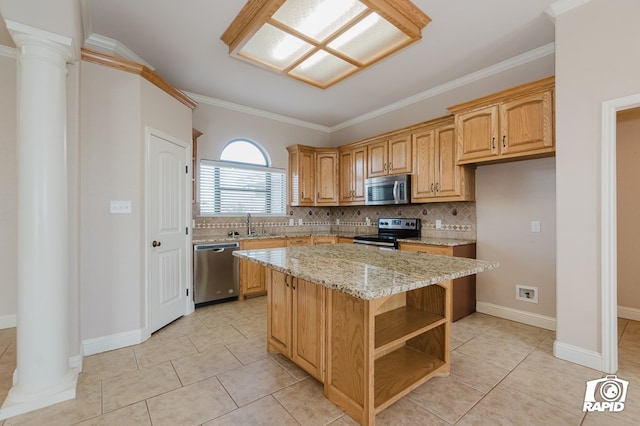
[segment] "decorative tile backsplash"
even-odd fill
[[[471,239],[476,239],[476,211],[474,202],[457,202],[453,203],[437,203],[382,206],[307,207],[288,207],[288,217],[252,216],[252,228],[258,233],[278,234],[314,232],[337,232],[371,234],[376,232],[377,219],[381,217],[413,217],[422,219],[422,236],[429,237]],[[193,233],[195,237],[226,236],[229,232],[236,231],[242,235],[247,235],[246,216],[230,217],[199,217],[199,203],[194,203],[193,208],[194,220]],[[436,220],[441,220],[442,229],[436,229]]]

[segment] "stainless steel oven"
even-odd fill
[[[410,175],[405,174],[401,175],[397,175],[369,178],[365,182],[365,192],[366,196],[365,203],[367,205],[409,204],[410,196]]]
[[[373,235],[364,235],[354,237],[353,242],[357,244],[363,244],[370,245],[392,249],[397,249],[398,245],[397,238],[416,238],[421,236],[421,220],[418,218],[380,218],[378,221],[378,233]]]

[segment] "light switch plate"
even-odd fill
[[[540,221],[532,221],[531,224],[531,232],[533,233],[537,233],[541,232],[541,225]]]
[[[111,200],[110,203],[110,213],[115,214],[128,214],[132,213],[132,202],[130,201],[123,201]]]

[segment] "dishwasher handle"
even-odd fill
[[[234,243],[224,243],[204,244],[194,245],[194,251],[209,251],[222,252],[226,249],[239,249],[240,244],[236,242]]]

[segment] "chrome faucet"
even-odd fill
[[[251,228],[251,214],[249,213],[247,213],[246,221],[247,227],[247,235],[249,235],[249,236],[253,234],[253,232]]]

